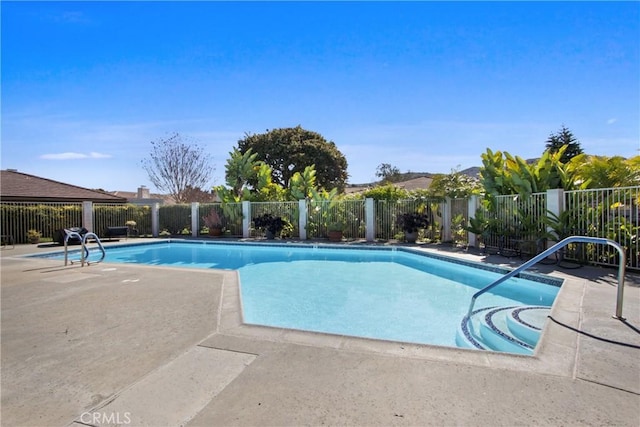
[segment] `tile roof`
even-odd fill
[[[2,170],[0,173],[0,198],[4,201],[59,201],[68,202],[87,201],[121,203],[125,203],[127,199],[103,192],[76,186],[11,170]]]

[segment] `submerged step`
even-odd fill
[[[540,336],[550,312],[550,308],[542,306],[529,306],[525,307],[519,307],[513,310],[507,318],[507,326],[514,336],[534,347],[540,339]]]
[[[456,335],[456,346],[463,348],[469,348],[483,350],[489,350],[522,354],[532,354],[539,339],[547,317],[550,311],[550,307],[538,306],[509,306],[507,307],[488,307],[475,310],[470,317],[465,316],[459,325]]]
[[[501,307],[486,312],[484,317],[480,319],[480,335],[484,344],[495,350],[523,354],[533,354],[533,346],[519,339],[512,334],[507,325],[507,317],[516,307]]]
[[[488,350],[490,349],[483,343],[479,333],[480,324],[478,320],[479,316],[483,316],[487,311],[496,308],[494,307],[480,308],[472,312],[471,316],[465,316],[458,327],[456,334],[456,346],[463,348],[467,348],[483,350]]]

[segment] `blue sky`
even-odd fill
[[[565,125],[572,131],[588,154],[635,156],[640,147],[640,3],[636,2],[495,2],[326,3],[298,2],[1,2],[2,166],[85,187],[133,191],[141,184],[154,189],[140,163],[151,152],[151,142],[178,132],[198,142],[216,161],[211,184],[222,184],[227,156],[244,134],[300,125],[333,141],[347,158],[351,184],[373,181],[378,164],[389,163],[403,171],[448,173],[453,169],[482,165],[480,155],[489,148],[528,158],[540,156],[548,136]]]

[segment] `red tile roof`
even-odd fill
[[[11,170],[2,170],[0,173],[0,199],[3,201],[32,201],[53,202],[57,201],[66,202],[91,201],[96,202],[125,203],[126,199],[103,192],[76,186]]]

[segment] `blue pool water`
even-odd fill
[[[220,244],[193,242],[170,242],[107,248],[106,262],[129,263],[196,268],[230,269],[239,271],[244,323],[362,337],[449,346],[455,346],[456,328],[466,313],[472,294],[504,274],[494,267],[419,254],[406,250],[375,247],[352,249],[304,245],[270,244]],[[555,279],[531,275],[531,280],[513,278],[478,299],[477,308],[488,306],[527,305],[551,306],[559,289],[559,282]]]

